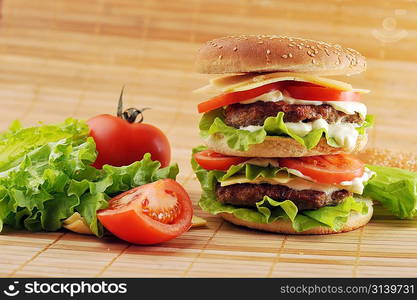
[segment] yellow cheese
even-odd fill
[[[330,195],[335,191],[344,189],[350,192],[358,194],[362,194],[365,184],[375,173],[366,168],[365,171],[361,177],[357,177],[350,181],[344,181],[338,184],[328,184],[315,182],[310,178],[305,176],[297,170],[289,169],[290,173],[298,177],[289,177],[290,175],[283,172],[278,173],[275,178],[259,178],[251,181],[243,176],[236,176],[224,181],[220,182],[221,186],[225,186],[244,183],[259,184],[263,183],[283,185],[295,190],[315,190],[324,192],[328,195]]]
[[[77,233],[86,234],[93,234],[90,229],[88,225],[85,221],[83,217],[77,212],[75,212],[75,213],[63,221],[63,227],[69,230]]]
[[[202,227],[207,225],[207,221],[204,219],[195,215],[193,215],[192,218],[192,225],[191,227],[193,228],[198,227]]]
[[[236,176],[220,182],[221,186],[226,186],[236,184],[247,183],[258,184],[262,183],[277,184],[284,184],[289,182],[295,178],[290,177],[288,173],[284,172],[280,173],[278,173],[275,177],[271,178],[260,178],[253,180],[248,179],[244,176]]]
[[[363,93],[370,92],[362,89],[353,89],[352,85],[341,81],[317,76],[310,74],[287,72],[275,72],[273,73],[249,73],[241,75],[224,76],[211,79],[209,85],[203,87],[194,91],[195,93],[218,94],[242,91],[256,88],[267,84],[286,80],[308,82],[322,86],[344,91],[351,91]]]

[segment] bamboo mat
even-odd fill
[[[363,98],[370,112],[377,116],[377,126],[371,133],[370,146],[415,152],[417,148],[415,119],[417,87],[417,41],[417,1],[411,1],[272,1],[268,0],[256,1],[201,1],[70,0],[3,0],[0,30],[0,128],[4,130],[13,119],[20,119],[25,125],[58,122],[69,116],[86,119],[100,113],[114,113],[121,86],[125,85],[125,106],[152,107],[145,115],[145,121],[157,125],[168,134],[173,150],[173,159],[182,167],[179,179],[190,193],[195,205],[196,214],[208,220],[208,227],[191,230],[182,236],[162,245],[148,247],[134,246],[109,237],[103,239],[73,234],[65,231],[52,233],[7,232],[0,234],[0,277],[27,276],[191,277],[230,276],[249,277],[308,277],[417,276],[417,220],[402,221],[392,218],[379,208],[368,226],[349,233],[325,236],[287,236],[258,232],[233,226],[201,211],[196,204],[200,195],[199,185],[191,171],[189,160],[191,148],[199,144],[196,105],[200,100],[189,92],[207,83],[207,77],[193,72],[193,58],[200,44],[209,39],[224,35],[265,33],[292,35],[340,43],[358,50],[368,57],[368,72],[346,79],[357,87],[371,89],[372,93]]]

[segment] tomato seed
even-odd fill
[[[162,223],[167,224],[172,224],[180,214],[181,212],[181,207],[179,203],[175,203],[177,204],[172,208],[168,209],[157,210],[153,210],[147,206],[142,206],[142,212],[150,217],[155,220]],[[149,202],[143,201],[142,205],[145,204],[149,204],[147,203]]]

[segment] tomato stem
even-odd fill
[[[148,110],[151,108],[145,108],[139,109],[133,108],[129,108],[123,112],[123,119],[129,122],[130,123],[138,122],[139,123],[143,122],[143,116],[142,112],[146,110]],[[136,121],[137,116],[140,116],[140,119]]]
[[[129,122],[130,123],[138,122],[139,123],[143,122],[144,118],[143,117],[143,111],[151,109],[147,107],[141,109],[133,108],[129,108],[124,111],[123,110],[123,94],[125,86],[123,86],[119,97],[117,111],[117,117],[121,118]],[[139,115],[141,117],[140,118],[137,122],[136,119]]]
[[[125,86],[123,86],[120,94],[118,103],[117,112],[117,116],[120,118],[122,118],[123,108],[123,94]]]

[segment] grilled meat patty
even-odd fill
[[[284,112],[284,122],[310,122],[319,119],[323,119],[330,123],[334,123],[338,121],[352,123],[362,123],[363,121],[359,114],[349,115],[343,112],[337,110],[328,104],[316,105],[307,105],[289,104],[283,101],[273,102],[268,102],[259,101],[249,104],[242,104],[238,103],[227,106],[225,113],[225,123],[230,126],[237,128],[253,125],[257,125],[262,126],[266,118],[273,116],[274,117],[280,112]]]
[[[216,190],[217,200],[220,202],[245,207],[256,207],[255,203],[261,201],[265,195],[277,201],[290,200],[297,206],[299,210],[306,210],[317,209],[326,206],[340,204],[344,199],[352,194],[346,190],[338,190],[329,195],[322,191],[310,190],[295,190],[283,185],[259,184],[242,183],[222,187],[218,185]]]

